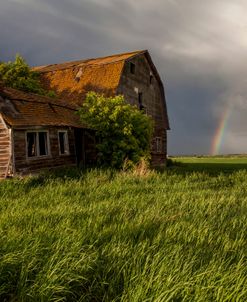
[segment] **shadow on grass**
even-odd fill
[[[107,169],[95,167],[83,168],[73,167],[63,168],[58,168],[41,171],[40,173],[35,176],[31,177],[26,181],[25,186],[26,191],[30,190],[30,189],[44,185],[50,182],[54,182],[58,181],[61,183],[74,180],[76,181],[83,180],[88,177],[89,173],[91,176],[92,174],[96,177],[101,176],[99,175],[105,174],[108,179],[111,180],[115,176],[116,172],[116,170],[112,169]]]
[[[32,175],[34,176],[28,178],[25,182],[25,192],[27,192],[34,188],[42,186],[48,183],[48,182],[55,181],[64,182],[68,180],[78,180],[82,178],[85,172],[81,169],[75,167],[71,167],[69,168],[59,168],[46,170],[42,171],[36,175]]]
[[[92,167],[84,169],[73,167],[69,167],[67,168],[59,168],[47,170],[41,172],[35,176],[30,177],[21,185],[25,192],[27,192],[34,188],[42,186],[47,184],[47,183],[59,181],[61,183],[74,180],[76,181],[83,180],[89,176],[98,178],[104,175],[109,181],[113,179],[118,172],[118,171],[113,169],[93,168]],[[194,173],[203,173],[209,176],[217,176],[221,174],[229,175],[238,171],[243,170],[247,170],[247,163],[231,162],[227,162],[227,158],[225,162],[185,162],[174,160],[170,161],[168,167],[156,167],[155,170],[158,174],[167,173],[167,176],[172,175],[183,175],[185,176]],[[15,186],[19,186],[17,182]]]

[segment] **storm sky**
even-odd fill
[[[0,0],[0,61],[13,60],[16,53],[20,53],[30,65],[42,65],[144,49],[148,49],[164,83],[171,129],[168,138],[168,155],[185,154],[211,154],[215,136],[226,110],[228,110],[228,119],[225,123],[225,130],[222,134],[222,141],[218,153],[247,153],[247,17],[247,0],[209,0],[205,1],[195,0],[98,0]]]

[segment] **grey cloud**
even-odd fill
[[[207,2],[195,0],[188,1],[184,0],[157,0],[153,1],[111,0],[8,0],[0,4],[0,60],[6,60],[13,59],[14,53],[19,52],[33,65],[46,64],[89,57],[93,57],[138,49],[149,49],[166,87],[166,94],[172,131],[169,134],[168,150],[170,154],[201,153],[210,153],[212,142],[223,112],[227,106],[232,106],[232,112],[225,133],[225,139],[220,152],[244,153],[247,149],[247,143],[244,138],[247,128],[245,117],[247,110],[246,106],[247,88],[247,75],[244,64],[247,50],[247,22],[244,14],[247,8],[247,3],[242,0],[208,0]]]

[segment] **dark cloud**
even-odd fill
[[[247,50],[247,24],[245,13],[247,6],[246,2],[242,0],[210,0],[206,2],[195,0],[188,1],[184,0],[157,0],[153,1],[109,0],[10,0],[0,3],[0,60],[12,60],[16,52],[21,53],[31,65],[36,65],[54,63],[70,60],[100,56],[139,49],[149,49],[165,85],[170,121],[172,129],[169,134],[168,150],[170,154],[197,154],[210,153],[212,148],[212,142],[224,112],[228,107],[230,112],[220,152],[244,153],[247,149],[246,133],[247,93],[247,75],[244,64]]]

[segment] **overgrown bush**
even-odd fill
[[[55,92],[51,91],[47,91],[43,89],[39,80],[39,74],[31,70],[29,66],[21,56],[17,54],[14,62],[8,61],[10,62],[0,62],[0,79],[6,86],[21,90],[27,92],[35,93],[41,95],[45,95],[51,97],[56,97]]]
[[[99,164],[116,168],[122,168],[123,164],[128,160],[128,162],[137,163],[143,158],[150,158],[150,143],[153,131],[153,123],[152,119],[141,111],[136,107],[126,103],[123,96],[105,97],[94,92],[89,92],[86,97],[85,102],[78,112],[82,121],[87,124],[90,128],[95,129],[99,143],[97,144]]]

